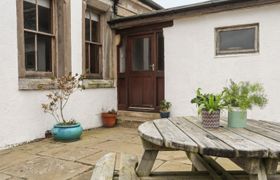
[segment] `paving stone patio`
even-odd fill
[[[66,143],[56,142],[51,139],[45,139],[41,141],[27,144],[5,150],[0,151],[0,180],[16,180],[20,179],[37,180],[89,180],[96,161],[108,152],[126,153],[135,154],[140,158],[143,152],[140,138],[138,136],[137,129],[117,127],[115,128],[99,128],[84,132],[81,140],[76,142]],[[154,171],[170,171],[168,170],[185,171],[191,169],[191,162],[186,157],[185,153],[179,151],[177,152],[160,152],[154,166]],[[240,168],[226,159],[219,158],[218,160],[227,169],[235,170]]]

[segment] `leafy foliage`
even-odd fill
[[[42,104],[42,108],[45,113],[48,113],[52,115],[59,125],[69,125],[76,124],[76,121],[72,119],[70,120],[65,120],[63,111],[68,102],[68,101],[70,97],[75,91],[84,89],[84,86],[82,85],[83,75],[80,76],[76,73],[73,77],[71,73],[68,74],[59,78],[53,78],[51,83],[49,84],[54,87],[55,87],[47,96],[47,97],[49,101],[48,103]]]
[[[191,103],[196,104],[198,107],[198,113],[200,114],[202,110],[205,110],[209,112],[210,113],[212,113],[216,111],[220,110],[224,108],[224,103],[222,98],[222,94],[216,94],[218,95],[210,94],[205,94],[201,93],[201,88],[198,88],[196,92],[196,97],[191,100]]]
[[[239,107],[242,110],[252,109],[253,106],[264,107],[267,103],[268,101],[264,92],[264,89],[262,85],[258,83],[251,84],[248,82],[243,82],[235,83],[234,81],[230,80],[230,86],[224,88],[223,98],[225,102],[225,105],[230,109],[235,107]]]
[[[172,105],[171,102],[165,101],[167,100],[162,100],[160,103],[160,111],[163,112],[168,112],[170,109]]]
[[[115,109],[112,109],[107,111],[109,114],[117,114],[117,111]]]

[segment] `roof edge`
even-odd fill
[[[194,14],[197,12],[211,13],[223,11],[222,10],[221,8],[224,8],[224,10],[231,10],[241,8],[257,6],[275,3],[279,3],[280,1],[280,0],[211,0],[213,1],[209,1],[198,3],[182,6],[166,9],[151,12],[138,15],[131,16],[113,19],[107,23],[114,29],[119,29],[126,28],[125,26],[132,23],[135,27],[139,24],[136,22],[141,22],[142,25],[144,21],[150,23],[162,21],[168,21],[173,20],[178,16],[186,15],[191,13]],[[214,10],[219,8],[219,11]]]
[[[151,7],[152,8],[156,10],[161,10],[165,8],[163,7],[157,3],[152,0],[139,0],[141,3],[146,4],[146,5]]]

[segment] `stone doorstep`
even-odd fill
[[[137,128],[143,123],[147,121],[150,121],[155,119],[159,119],[160,117],[159,113],[152,113],[142,112],[124,111],[118,111],[118,115],[117,117],[119,126],[129,128]]]
[[[129,117],[133,117],[147,119],[158,119],[160,118],[160,114],[159,113],[149,112],[143,112],[127,111],[118,111],[118,116]]]

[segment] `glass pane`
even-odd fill
[[[87,42],[85,48],[86,63],[86,72],[87,74],[90,73],[89,62],[90,61],[89,58],[89,50],[90,46]]]
[[[132,70],[135,71],[146,71],[150,69],[151,60],[150,43],[150,38],[137,38],[132,41]]]
[[[95,42],[99,42],[99,22],[95,21],[92,21],[92,29],[93,27],[92,32],[92,39],[93,37],[92,41]]]
[[[86,18],[85,21],[85,27],[86,25],[85,30],[85,37],[87,41],[90,41],[90,20]]]
[[[90,48],[90,73],[97,74],[99,73],[99,60],[100,56],[99,55],[99,46],[95,45],[91,45]]]
[[[28,2],[26,1],[24,1],[24,28],[34,30],[36,30],[36,7],[35,0],[34,1],[34,3],[31,3],[33,2],[29,0]]]
[[[51,49],[51,37],[47,36],[39,35],[37,37],[37,70],[40,71],[47,72],[51,72],[52,68]]]
[[[124,73],[125,71],[126,65],[125,61],[126,63],[126,39],[124,39],[122,44],[120,48],[119,49],[119,57],[120,65],[119,69],[120,73]]]
[[[39,27],[39,31],[50,33],[52,33],[51,30],[51,23],[52,19],[51,10],[51,4],[50,0],[39,0],[38,3],[38,9]]]
[[[161,33],[158,33],[157,36],[158,50],[157,55],[158,53],[158,70],[160,71],[164,71],[164,39],[162,31]]]
[[[25,55],[25,67],[27,71],[35,71],[35,34],[26,32],[24,34]]]
[[[228,31],[220,32],[220,50],[236,50],[251,49],[255,49],[255,28],[251,28],[249,29],[245,29]]]

